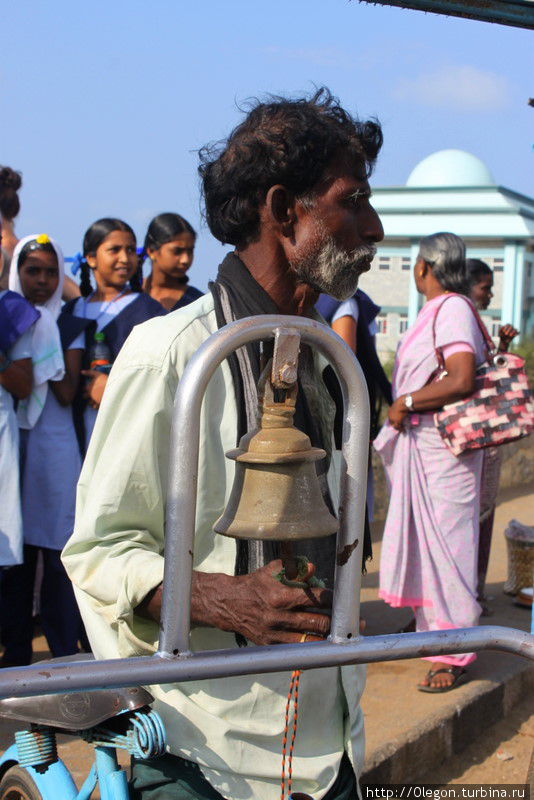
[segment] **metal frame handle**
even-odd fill
[[[473,650],[491,649],[511,652],[534,660],[534,635],[506,627],[488,626],[444,631],[359,637],[359,602],[369,439],[369,411],[366,386],[363,374],[350,348],[326,326],[308,319],[275,315],[248,318],[229,324],[211,336],[191,358],[181,378],[174,404],[171,440],[171,458],[165,528],[165,565],[159,651],[153,656],[93,661],[57,662],[18,668],[7,668],[0,671],[0,696],[7,697],[156,684],[292,670],[296,668],[307,669],[466,652]],[[210,378],[225,357],[248,342],[273,337],[278,329],[298,330],[303,341],[317,348],[335,367],[341,385],[345,410],[336,570],[331,633],[328,641],[194,653],[189,653],[190,602],[197,485],[201,402]]]
[[[229,324],[210,337],[191,358],[181,378],[175,398],[171,443],[171,461],[167,495],[165,537],[165,559],[159,652],[165,658],[189,651],[191,585],[197,490],[201,403],[208,383],[216,369],[226,357],[240,347],[250,342],[274,337],[277,331],[298,331],[303,342],[314,346],[335,366],[340,382],[346,411],[343,428],[342,469],[335,583],[330,640],[334,642],[343,642],[359,636],[359,604],[368,461],[369,435],[369,410],[367,386],[360,366],[350,348],[326,326],[310,319],[293,316],[284,317],[267,315],[259,317],[250,317]]]

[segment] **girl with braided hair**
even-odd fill
[[[85,234],[83,242],[83,257],[80,269],[81,274],[80,289],[82,297],[73,300],[66,304],[58,321],[65,343],[74,342],[84,350],[83,367],[82,373],[87,379],[80,388],[73,406],[74,422],[82,455],[84,455],[92,432],[107,380],[107,374],[90,368],[90,355],[97,333],[103,334],[113,362],[133,327],[155,316],[163,315],[165,311],[161,305],[143,292],[141,265],[137,256],[135,235],[131,227],[120,219],[103,218],[92,224]]]
[[[144,284],[144,290],[153,298],[162,304],[167,311],[174,311],[187,305],[202,296],[202,292],[190,285],[187,273],[193,262],[196,233],[190,223],[178,214],[169,212],[158,215],[149,224],[140,259],[142,263],[146,257],[150,258],[152,269]]]

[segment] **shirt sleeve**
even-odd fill
[[[457,352],[473,352],[479,361],[483,359],[484,341],[473,312],[466,301],[459,297],[453,297],[443,302],[443,306],[439,309],[436,321],[435,332],[436,347],[442,350],[444,359]]]
[[[359,316],[359,310],[357,302],[354,298],[350,298],[343,302],[342,302],[335,313],[332,318],[332,323],[339,319],[343,317],[348,316],[352,317],[357,324]]]
[[[447,345],[442,348],[443,358],[445,360],[456,353],[465,352],[469,352],[474,354],[474,350],[472,346],[466,342],[458,342],[458,343]]]
[[[10,350],[8,354],[10,359],[13,361],[31,358],[32,354],[32,325],[15,343]]]
[[[125,345],[109,379],[78,485],[74,533],[63,551],[63,562],[72,581],[118,632],[119,642],[134,626],[134,608],[163,580],[164,508],[168,470],[172,409],[177,380],[176,372],[153,364],[144,364],[143,360],[135,357],[136,336]]]
[[[71,343],[67,348],[67,350],[78,349],[85,350],[85,333],[81,332]]]

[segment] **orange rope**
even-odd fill
[[[292,785],[292,761],[297,728],[298,716],[298,695],[300,675],[300,670],[298,670],[293,673],[295,677],[294,688],[294,705],[293,728],[288,760],[288,797],[291,793]]]
[[[292,787],[292,763],[298,720],[298,695],[301,670],[294,670],[291,676],[285,711],[285,723],[282,744],[281,792],[281,800],[285,800],[286,792],[286,759],[287,745],[289,730],[289,718],[291,702],[293,700],[293,709],[292,732],[289,753],[287,757],[287,795],[290,796]],[[302,642],[306,641],[307,634],[302,634],[300,641]]]

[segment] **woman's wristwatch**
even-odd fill
[[[408,394],[404,396],[404,405],[408,412],[410,413],[414,411],[414,403],[412,394]]]

